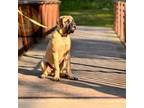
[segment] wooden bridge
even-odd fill
[[[59,82],[51,81],[52,77],[48,77],[47,79],[39,79],[40,69],[39,64],[41,60],[45,53],[48,42],[51,35],[51,31],[55,27],[57,19],[59,15],[59,0],[41,0],[44,2],[39,2],[40,0],[34,0],[35,2],[23,2],[26,0],[19,0],[19,10],[24,12],[24,14],[49,27],[47,29],[43,29],[40,27],[34,25],[29,21],[25,20],[22,15],[19,15],[19,29],[18,48],[20,56],[18,62],[18,83],[19,108],[44,108],[42,107],[51,108],[63,108],[67,107],[71,108],[76,107],[89,108],[87,107],[96,108],[125,108],[126,88],[126,62],[125,45],[126,41],[125,22],[125,2],[115,0],[114,5],[115,17],[114,24],[114,28],[98,27],[78,26],[76,32],[71,36],[72,40],[72,48],[71,52],[72,58],[71,64],[73,73],[77,75],[79,79],[78,81],[75,81],[62,78]]]
[[[38,44],[34,46],[34,47],[19,58],[19,96],[19,104],[20,108],[24,108],[25,104],[29,108],[35,107],[36,108],[43,103],[36,103],[37,100],[38,99],[45,101],[45,99],[49,102],[44,106],[49,106],[54,108],[58,108],[58,106],[51,106],[53,104],[50,99],[59,99],[57,105],[62,104],[61,99],[64,100],[70,99],[72,102],[76,99],[83,99],[79,102],[82,104],[89,101],[86,100],[93,99],[89,102],[95,102],[100,106],[104,105],[97,99],[101,99],[106,102],[105,105],[113,108],[117,107],[118,108],[124,108],[125,104],[125,94],[126,90],[125,85],[126,81],[125,76],[126,78],[125,67],[125,49],[118,38],[114,32],[111,28],[97,27],[92,27],[78,26],[78,30],[72,35],[72,62],[71,60],[72,67],[72,71],[79,77],[79,81],[74,81],[65,79],[61,79],[61,81],[57,82],[52,81],[50,76],[46,79],[40,79],[39,76],[40,74],[39,63],[43,56],[48,42],[48,38],[44,39]],[[28,101],[32,99],[34,101]],[[39,105],[37,106],[34,105],[37,104]],[[64,105],[67,103],[63,103]]]

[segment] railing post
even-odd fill
[[[121,2],[121,19],[120,17],[121,21],[121,26],[119,27],[121,27],[120,31],[121,29],[120,38],[122,42],[125,42],[124,29],[124,25],[125,27],[124,22],[124,16],[125,18],[124,12],[125,14],[124,9],[124,2]]]
[[[126,44],[126,3],[124,1],[124,6],[123,4],[124,10],[124,41]]]
[[[120,7],[121,3],[122,2],[118,1],[118,26],[117,24],[118,28],[118,32],[117,33],[118,37],[120,37],[120,14],[121,10]]]
[[[48,27],[49,28],[45,28],[43,31],[44,36],[45,34],[45,33],[52,29],[52,28],[56,26],[56,20],[59,16],[59,3],[60,3],[58,0],[54,2],[45,2],[42,6],[42,24]]]
[[[114,3],[114,15],[115,13],[114,18],[114,30],[118,37],[120,38],[121,42],[123,42],[125,45],[126,41],[126,26],[125,28],[126,24],[126,5],[125,1],[121,1],[115,0]]]
[[[28,32],[27,35],[28,35],[27,38],[28,42],[28,46],[32,46],[33,41],[32,37],[28,37],[30,36],[33,31],[34,33],[33,24],[32,25],[30,21],[28,21],[27,28],[28,28],[27,31]],[[31,19],[32,17],[32,13],[31,8],[29,3],[27,6],[27,17],[28,15]]]
[[[22,25],[22,37],[21,37],[23,42],[23,46],[25,50],[27,50],[27,46],[28,48],[27,44],[28,46],[27,35],[25,28],[24,20],[22,15],[20,15],[19,23]],[[22,11],[21,6],[19,8],[20,11]]]

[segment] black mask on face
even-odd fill
[[[76,25],[73,20],[71,23],[68,23],[65,29],[67,34],[73,33],[76,29]]]

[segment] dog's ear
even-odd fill
[[[57,26],[57,27],[62,28],[63,26],[63,20],[62,22],[63,18],[64,17],[59,17],[56,22]]]

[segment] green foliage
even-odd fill
[[[69,15],[73,16],[77,25],[81,25],[94,26],[100,26],[109,27],[113,27],[113,12],[111,11],[112,12],[107,11],[103,11],[99,10],[95,11],[91,10],[92,11],[88,10],[90,11],[63,11],[62,10],[61,15]]]
[[[113,13],[113,0],[61,0],[60,10],[60,14],[63,15],[69,15],[73,16],[75,20],[77,25],[81,25],[94,26],[98,26],[113,27],[114,14]]]
[[[111,10],[112,8],[113,10],[113,0],[61,0],[61,10],[69,10],[67,11],[72,10],[70,11],[75,10],[89,9],[87,10],[91,9],[89,10],[94,9],[92,10],[98,9],[107,8]]]

